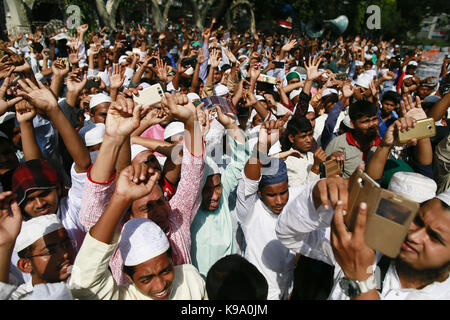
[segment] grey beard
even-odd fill
[[[441,267],[437,268],[433,268],[421,270],[416,269],[408,263],[403,260],[398,256],[395,261],[395,264],[398,275],[411,280],[421,283],[425,286],[434,282],[442,278],[447,274],[449,277],[450,265],[450,261]]]

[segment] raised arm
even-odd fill
[[[7,283],[9,282],[9,267],[11,262],[11,258],[16,239],[21,229],[22,217],[17,201],[15,202],[12,191],[0,193],[0,282]],[[12,216],[10,213],[11,210]]]
[[[16,119],[19,123],[20,127],[21,138],[24,155],[26,161],[42,158],[42,154],[38,145],[35,138],[33,123],[33,119],[36,115],[36,111],[34,107],[26,101],[22,101],[16,104]]]
[[[37,86],[27,78],[25,81],[19,79],[19,84],[22,89],[18,94],[31,104],[40,112],[46,115],[58,131],[61,136],[68,151],[75,163],[75,171],[79,173],[86,172],[91,163],[89,152],[78,134],[63,113],[59,107],[56,98],[52,92],[41,83],[39,81]]]

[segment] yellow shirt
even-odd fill
[[[117,234],[112,244],[108,244],[98,241],[87,233],[81,248],[76,258],[69,283],[74,299],[84,300],[152,300],[152,298],[140,292],[134,284],[130,285],[118,285],[115,281],[108,267],[110,259],[119,240],[119,235]],[[187,264],[174,267],[174,278],[169,300],[204,300],[208,299],[205,287],[205,283],[198,271],[194,266]]]

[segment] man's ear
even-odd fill
[[[32,273],[33,269],[31,262],[31,260],[26,258],[20,258],[17,262],[17,266],[21,272],[29,274]]]
[[[293,144],[294,144],[294,136],[291,134],[289,134],[288,137],[290,143]]]

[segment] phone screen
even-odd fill
[[[376,212],[376,214],[389,220],[401,225],[404,225],[411,213],[411,210],[408,208],[383,197],[379,203]]]

